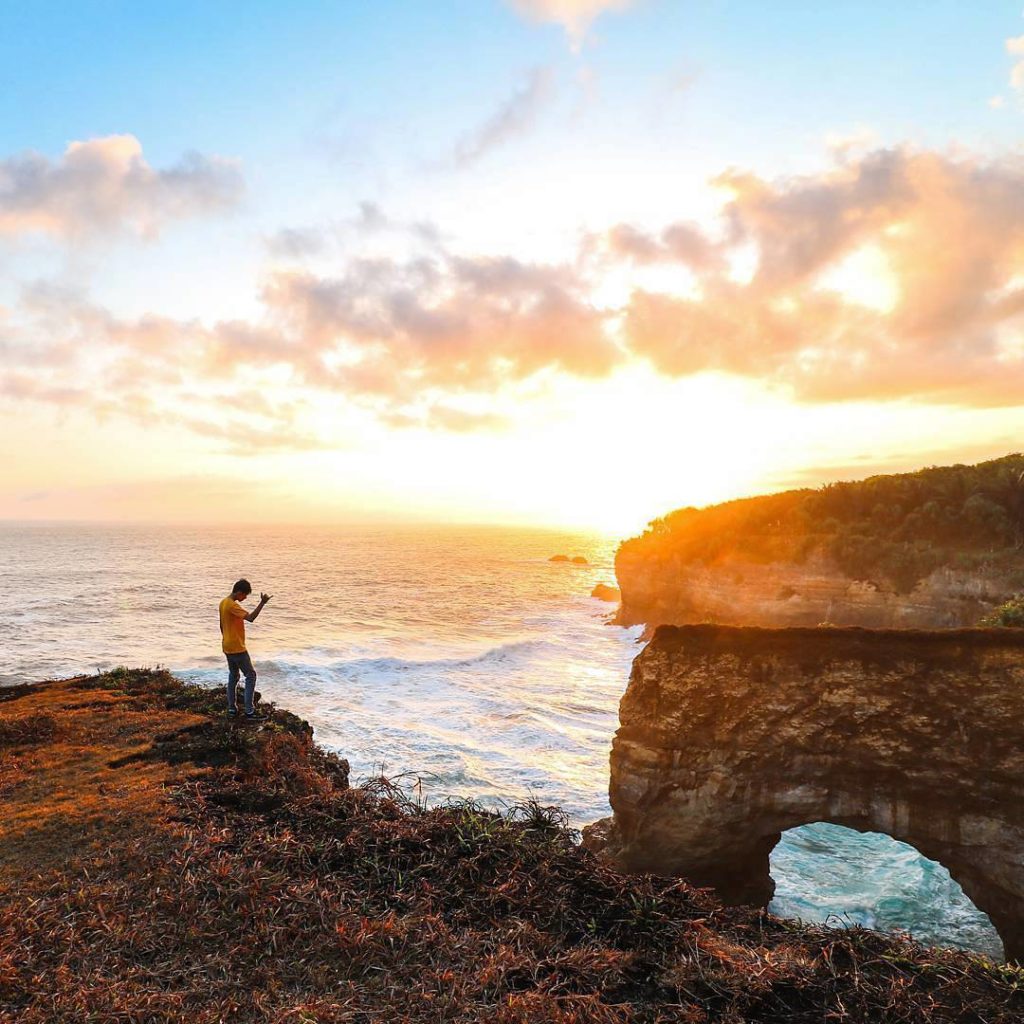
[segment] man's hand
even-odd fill
[[[261,592],[259,604],[246,616],[247,621],[251,622],[255,620],[266,604],[270,600],[272,595]]]

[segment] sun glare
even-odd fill
[[[866,245],[856,250],[820,277],[819,286],[826,289],[840,292],[846,299],[883,314],[891,313],[899,300],[899,284],[886,256],[876,245]]]

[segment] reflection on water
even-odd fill
[[[529,796],[565,807],[577,826],[607,814],[608,752],[639,631],[606,626],[610,606],[588,597],[596,582],[612,582],[613,541],[592,535],[489,528],[325,528],[3,525],[0,535],[0,683],[31,681],[126,665],[166,665],[183,677],[215,686],[225,679],[215,607],[237,577],[244,575],[275,598],[248,633],[262,693],[310,720],[319,740],[349,757],[356,777],[377,771],[426,773],[429,796],[472,796],[494,803]],[[945,875],[909,849],[893,855],[870,838],[819,824],[786,834],[773,859],[777,912],[818,920],[832,912],[882,928],[900,925],[924,937],[990,949],[989,926]],[[558,553],[587,557],[587,567],[548,562]]]

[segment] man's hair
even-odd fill
[[[249,595],[252,591],[251,585],[247,579],[241,578],[234,584],[232,592],[234,593],[238,592],[242,592]]]

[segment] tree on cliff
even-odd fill
[[[980,489],[979,494],[983,494],[1005,509],[1013,531],[1013,543],[1016,548],[1024,547],[1024,470],[1017,471],[1016,467],[1003,467],[992,482]]]
[[[700,509],[688,506],[653,521],[644,534],[620,545],[621,558],[684,565],[690,563],[709,565],[730,559],[760,562],[803,562],[816,553],[831,559],[848,577],[885,584],[906,593],[932,572],[944,566],[965,570],[995,566],[1020,566],[1024,585],[1024,455],[1017,453],[979,464],[931,467],[910,473],[874,476],[861,481],[829,483],[818,489],[800,489],[759,497],[740,499]]]

